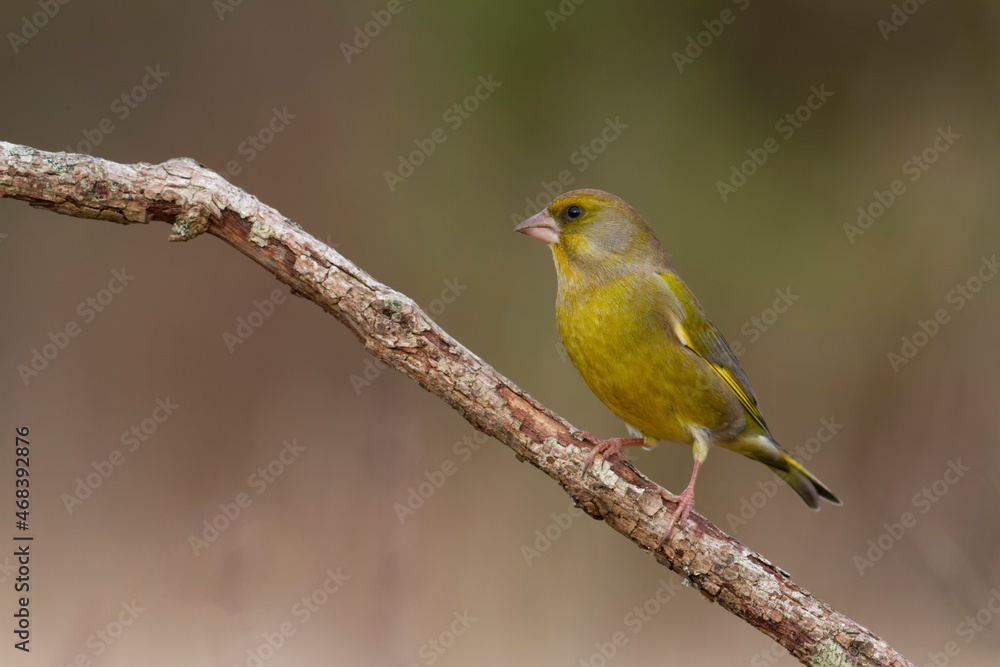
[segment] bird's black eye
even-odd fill
[[[572,205],[566,209],[566,214],[569,219],[577,219],[583,214],[583,210],[580,206],[576,205]]]

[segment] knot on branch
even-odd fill
[[[192,239],[208,230],[211,223],[208,210],[201,206],[195,205],[189,207],[176,217],[168,240],[172,242],[181,241],[187,241]]]
[[[214,197],[223,197],[217,193],[223,193],[234,187],[218,174],[190,158],[175,158],[160,164],[158,170],[162,170],[166,187],[162,193],[164,199],[175,203],[179,211],[175,216],[169,241],[188,241],[207,231],[213,219],[218,220],[222,218],[219,203]]]

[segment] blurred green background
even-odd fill
[[[625,198],[647,218],[712,319],[737,348],[776,438],[793,452],[815,438],[808,466],[846,502],[814,515],[783,485],[771,499],[768,470],[722,449],[712,453],[700,478],[697,510],[790,572],[798,583],[883,637],[917,665],[931,664],[954,641],[953,666],[996,665],[1000,654],[1000,592],[1000,350],[1000,282],[990,261],[1000,251],[999,8],[992,2],[744,2],[624,3],[298,2],[52,3],[15,0],[2,4],[0,139],[53,151],[72,149],[127,163],[191,156],[259,197],[386,283],[416,299],[449,332],[544,404],[601,438],[625,433],[560,354],[553,316],[555,277],[547,248],[510,230],[547,191],[596,186]],[[16,425],[31,426],[34,549],[30,659],[3,643],[3,664],[188,665],[792,665],[795,660],[766,637],[677,583],[677,577],[598,522],[568,514],[572,502],[559,488],[400,374],[378,370],[350,332],[213,237],[168,245],[168,225],[127,227],[64,217],[0,201],[1,415],[9,445]],[[676,492],[690,475],[691,450],[667,444],[634,457],[643,473]],[[22,370],[71,321],[82,329],[36,376]],[[193,548],[196,537],[242,492],[252,501],[209,543]],[[285,297],[244,341],[227,339],[276,288]],[[439,128],[433,152],[391,190],[386,178]],[[899,179],[892,203],[858,235],[859,206],[877,213]],[[12,574],[2,568],[0,612],[13,613]],[[13,451],[0,461],[2,497],[13,493]],[[133,277],[119,294],[101,292],[121,269]],[[421,492],[430,497],[401,522],[399,508]],[[66,504],[89,477],[98,487],[79,503]],[[928,337],[920,327],[940,309],[947,319]],[[609,660],[600,653],[617,631],[626,638]],[[104,479],[99,472],[115,449],[124,460]],[[157,398],[180,406],[158,424]],[[833,95],[804,111],[814,87]],[[323,581],[339,570],[340,588],[327,594]],[[285,440],[302,450],[279,464]]]

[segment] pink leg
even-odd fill
[[[669,539],[676,524],[683,526],[694,504],[694,496],[695,484],[701,461],[695,458],[692,474],[689,484],[680,496],[674,496],[663,489],[660,490],[660,495],[665,499],[679,502],[678,506],[667,526],[664,534],[657,546],[657,549],[661,548],[665,542]]]
[[[620,456],[622,447],[643,445],[645,441],[642,439],[631,439],[614,438],[602,441],[593,447],[585,462],[581,476],[585,476],[587,472],[592,465],[596,457],[603,454],[604,459],[606,460],[613,456]]]

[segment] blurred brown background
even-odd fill
[[[429,310],[449,332],[575,426],[608,438],[624,431],[559,354],[553,316],[555,278],[547,248],[510,230],[547,188],[599,187],[626,198],[653,224],[676,266],[740,356],[776,437],[793,452],[816,437],[808,466],[846,502],[814,515],[783,485],[771,499],[767,469],[723,450],[713,452],[701,477],[696,509],[792,573],[796,581],[885,638],[916,664],[995,665],[1000,657],[1000,552],[999,281],[989,260],[1000,252],[999,9],[991,2],[727,2],[647,3],[278,2],[228,0],[150,4],[13,0],[2,4],[0,139],[48,150],[75,150],[129,163],[189,156],[221,172]],[[556,486],[394,370],[379,372],[350,332],[214,237],[168,245],[166,224],[125,227],[55,215],[0,201],[0,329],[2,340],[0,498],[12,510],[14,426],[31,427],[34,553],[31,656],[11,649],[12,561],[1,570],[2,664],[95,665],[792,665],[795,661],[772,641],[684,587],[650,557],[590,518],[567,516],[571,500]],[[644,473],[677,492],[689,479],[690,449],[665,445],[635,457]],[[438,128],[436,150],[391,190],[385,177]],[[71,321],[81,329],[36,376],[20,371]],[[719,186],[771,139],[767,161],[723,200]],[[892,205],[858,235],[858,206],[877,213],[898,179]],[[250,318],[257,301],[269,315],[243,341],[238,318]],[[249,502],[231,522],[221,514],[242,492]],[[429,496],[415,512],[398,518],[412,492]],[[619,630],[627,640],[608,660],[600,652]],[[946,321],[927,337],[920,327],[941,308]],[[206,520],[226,528],[198,548]],[[0,536],[13,536],[13,518],[6,513]],[[278,288],[282,303],[263,304]]]

